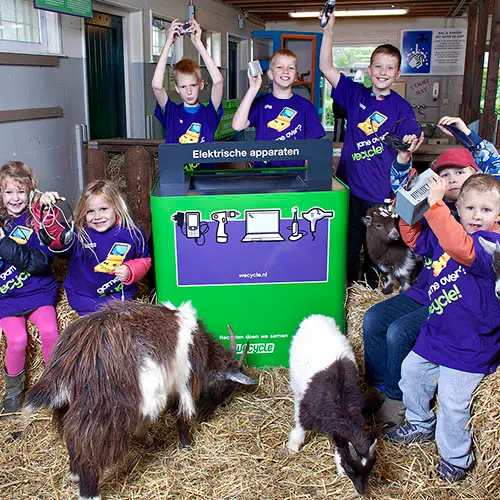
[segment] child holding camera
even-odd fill
[[[221,103],[223,92],[223,77],[201,40],[201,29],[197,21],[193,19],[183,24],[176,18],[169,27],[166,41],[152,79],[152,88],[157,101],[155,115],[166,131],[165,143],[171,144],[176,143],[188,144],[192,143],[213,142],[215,133],[223,114]],[[184,58],[174,65],[175,82],[175,89],[183,101],[179,104],[175,104],[168,96],[163,84],[168,55],[170,49],[177,38],[188,33],[193,44],[200,54],[206,66],[212,80],[211,95],[210,101],[206,107],[199,102],[200,91],[204,88],[205,83],[201,78],[200,66],[193,60]],[[203,169],[211,168],[209,164],[203,164]]]
[[[24,369],[28,339],[26,321],[27,317],[37,326],[42,344],[42,354],[46,364],[58,337],[58,331],[55,308],[57,297],[57,286],[51,271],[51,252],[41,245],[34,229],[34,220],[29,208],[30,200],[37,188],[37,179],[33,171],[24,162],[12,161],[3,165],[0,170],[0,327],[7,339],[5,379],[6,389],[1,413],[14,413],[20,410],[25,384],[25,374]]]
[[[267,75],[272,82],[272,92],[256,99],[262,83],[262,73],[252,76],[251,70],[248,71],[249,83],[249,88],[241,102],[233,118],[232,125],[233,129],[239,131],[251,126],[255,127],[256,140],[279,140],[316,139],[324,136],[325,132],[313,105],[309,100],[292,92],[293,84],[297,78],[297,68],[298,64],[296,54],[287,49],[280,49],[271,56]],[[303,166],[303,161],[274,161],[270,162],[255,162],[253,167],[292,167]]]

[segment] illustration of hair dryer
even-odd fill
[[[234,219],[240,216],[240,212],[235,210],[228,210],[224,211],[216,211],[211,214],[211,220],[218,222],[216,234],[216,241],[219,243],[226,243],[228,240],[228,236],[226,232],[225,227],[229,219]]]
[[[301,213],[301,217],[306,220],[310,222],[310,231],[313,240],[315,239],[316,225],[317,221],[321,220],[324,218],[330,218],[334,217],[334,211],[326,211],[318,207],[314,207],[309,210]]]

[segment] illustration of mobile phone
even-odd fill
[[[117,267],[122,264],[125,259],[126,255],[130,249],[132,245],[125,243],[115,243],[108,254],[106,259],[102,262],[96,265],[94,269],[95,272],[101,272],[111,274],[113,274],[116,268]]]
[[[187,229],[186,238],[200,238],[200,212],[186,212],[186,225]]]
[[[34,230],[24,226],[16,226],[12,231],[9,236],[12,239],[17,243],[20,244],[26,244],[28,241],[30,237]]]

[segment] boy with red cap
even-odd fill
[[[401,364],[412,348],[419,334],[421,325],[428,316],[429,301],[427,291],[428,282],[432,272],[430,259],[423,259],[424,266],[415,284],[408,290],[387,300],[374,305],[366,312],[363,321],[363,327],[366,380],[367,384],[378,388],[382,393],[383,402],[375,416],[376,420],[388,431],[398,426],[404,417],[405,408],[399,383],[401,376]],[[446,183],[445,200],[453,214],[460,189],[465,181],[479,170],[470,151],[462,147],[446,150],[432,163],[432,168]],[[423,140],[414,136],[410,139],[411,145],[410,150],[399,152],[393,166],[393,171],[398,168],[404,168],[406,182],[411,164],[411,156]]]

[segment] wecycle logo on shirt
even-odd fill
[[[352,156],[353,161],[358,161],[367,159],[370,160],[375,156],[382,154],[384,150],[383,144],[379,144],[382,138],[378,137],[373,137],[375,138],[359,141],[356,145],[358,152],[353,153]]]
[[[459,288],[455,282],[459,280],[463,276],[467,274],[466,270],[460,265],[459,268],[435,281],[430,286],[428,292],[429,299],[432,301],[429,307],[429,314],[434,314],[441,315],[443,312],[445,307],[451,303],[459,300],[463,297]],[[446,289],[440,288],[451,284],[454,283],[450,288]],[[433,298],[433,293],[440,292],[438,296]]]

